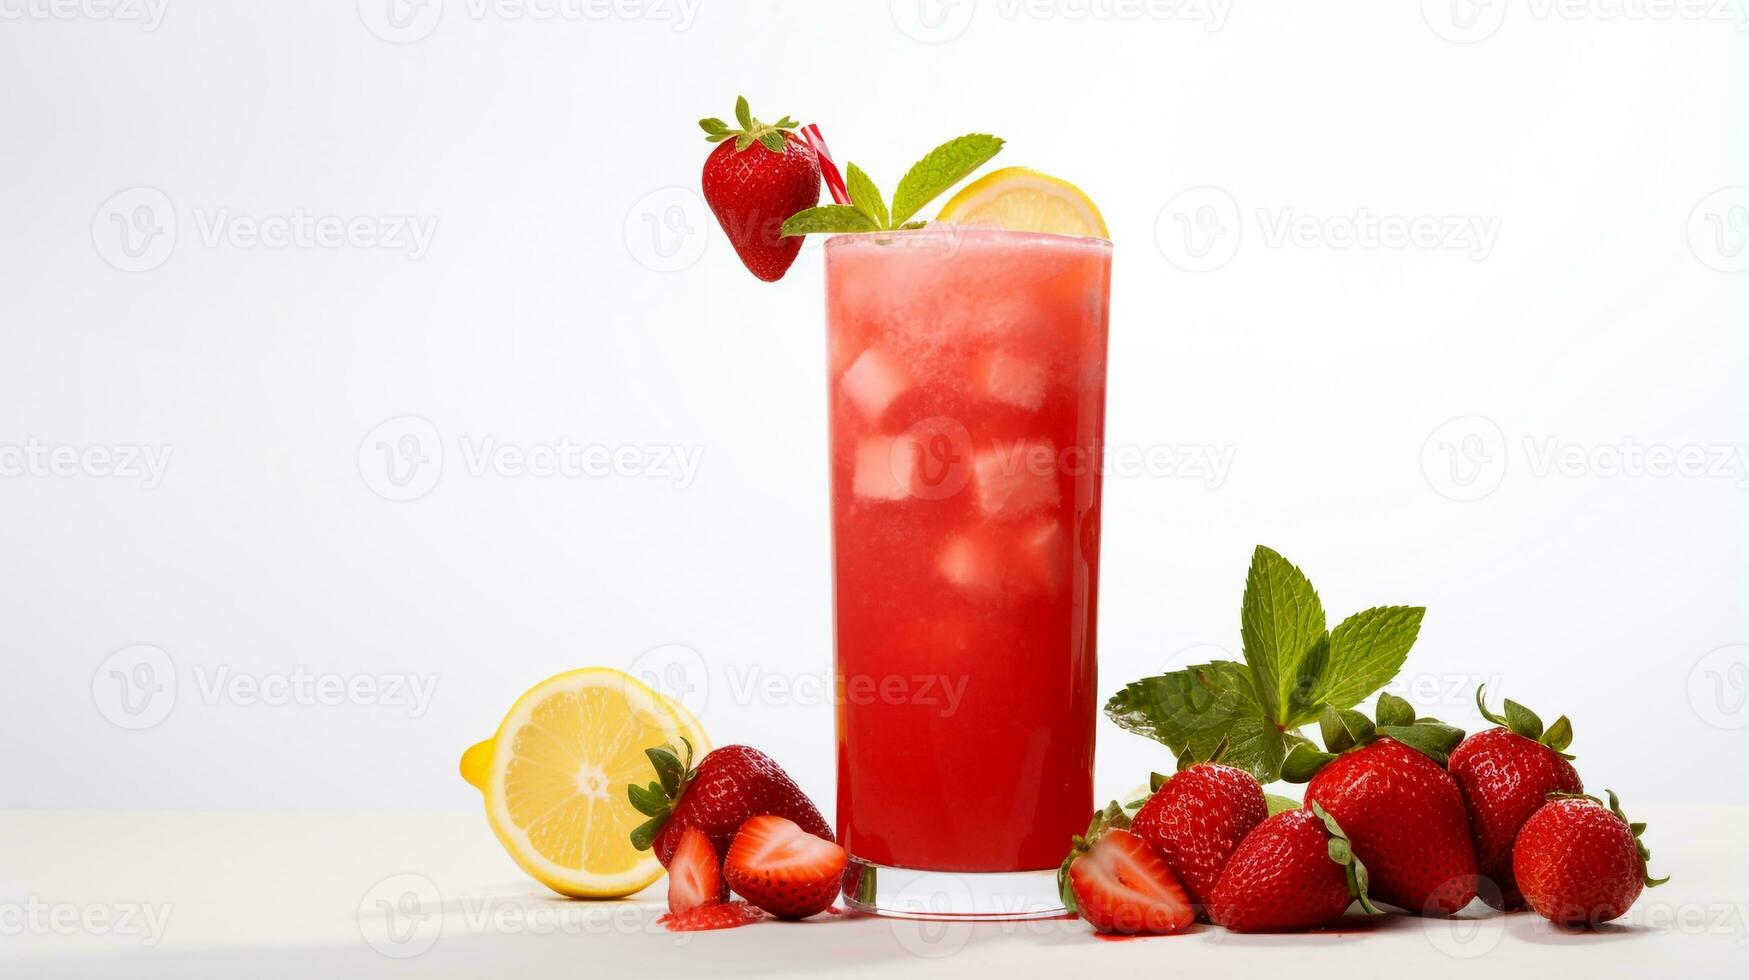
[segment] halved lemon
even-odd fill
[[[647,818],[632,807],[626,791],[630,784],[644,785],[656,778],[644,749],[668,742],[678,747],[681,736],[693,742],[696,757],[710,750],[695,717],[630,675],[610,668],[585,668],[550,677],[523,694],[509,711],[494,738],[468,748],[459,765],[465,779],[482,790],[489,823],[505,849],[527,873],[562,895],[590,898],[621,897],[645,888],[664,872],[652,851],[637,851],[630,842],[630,832]]]
[[[1010,167],[994,171],[959,191],[940,211],[937,220],[962,225],[991,225],[1009,230],[1108,238],[1109,233],[1098,209],[1088,196],[1068,181],[1023,167]]]

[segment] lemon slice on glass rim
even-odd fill
[[[1025,167],[1009,167],[994,171],[960,190],[940,211],[936,220],[961,225],[987,225],[1011,230],[1109,239],[1109,232],[1097,207],[1087,195],[1070,182]]]
[[[502,845],[526,872],[561,895],[588,898],[612,898],[633,894],[657,880],[664,871],[652,850],[638,851],[630,842],[630,832],[648,818],[630,805],[627,785],[648,783],[654,776],[644,749],[686,738],[701,757],[711,746],[696,718],[686,709],[628,674],[609,668],[585,668],[550,677],[523,694],[511,708],[494,737],[468,748],[460,762],[461,775],[483,793],[487,819]]]

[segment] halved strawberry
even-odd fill
[[[793,821],[772,814],[750,817],[740,828],[728,851],[724,869],[729,886],[753,905],[781,918],[800,919],[819,913],[831,906],[838,893],[848,857],[843,847],[808,833]]]
[[[727,900],[727,888],[722,876],[718,858],[708,838],[695,827],[687,827],[669,862],[668,906],[671,912],[680,913],[706,905],[719,903]]]
[[[1111,829],[1102,834],[1087,853],[1076,857],[1068,870],[1079,914],[1101,932],[1171,934],[1191,925],[1195,917],[1192,901],[1180,882],[1174,877],[1157,849],[1128,830]]]
[[[683,912],[669,913],[658,918],[657,922],[672,932],[704,931],[731,928],[755,922],[765,917],[764,913],[744,902],[735,901],[701,906]]]

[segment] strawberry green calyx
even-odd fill
[[[1085,833],[1072,836],[1070,851],[1059,867],[1057,875],[1060,896],[1068,912],[1073,915],[1077,910],[1077,903],[1069,877],[1069,868],[1078,857],[1089,851],[1101,836],[1109,830],[1129,830],[1133,811],[1141,806],[1145,799],[1125,806],[1114,800],[1102,809],[1095,811]]]
[[[735,138],[735,152],[744,151],[755,142],[759,142],[765,149],[775,153],[785,153],[785,130],[794,130],[800,125],[785,114],[778,122],[768,124],[752,117],[746,97],[738,97],[735,112],[736,120],[740,128],[730,128],[723,120],[713,117],[701,118],[698,123],[706,133],[707,142],[716,143]]]
[[[675,804],[697,771],[692,767],[693,747],[683,736],[684,758],[669,743],[645,750],[659,778],[646,786],[628,785],[628,796],[633,808],[650,819],[633,830],[630,836],[634,847],[640,851],[649,849],[672,815]]]
[[[1629,829],[1634,840],[1636,852],[1638,856],[1643,886],[1655,887],[1670,881],[1670,876],[1655,879],[1650,876],[1648,865],[1651,852],[1641,837],[1648,825],[1644,822],[1631,822],[1621,808],[1617,794],[1612,790],[1606,790],[1608,804],[1589,794],[1556,792],[1547,794],[1546,799],[1550,801],[1576,799],[1587,800],[1600,806],[1604,806]]]
[[[1318,803],[1314,802],[1310,805],[1313,813],[1324,825],[1330,836],[1328,843],[1328,854],[1331,860],[1345,869],[1350,895],[1360,902],[1362,909],[1368,914],[1380,914],[1380,910],[1371,903],[1368,893],[1368,873],[1364,865],[1354,853],[1348,837],[1333,817],[1326,812]]]
[[[1573,736],[1572,725],[1567,716],[1563,715],[1545,729],[1539,716],[1532,710],[1509,699],[1504,700],[1504,714],[1497,714],[1489,710],[1485,701],[1485,684],[1477,686],[1476,703],[1481,715],[1487,720],[1516,734],[1540,743],[1565,759],[1571,760],[1576,757],[1564,751],[1570,746]]]
[[[1343,753],[1354,751],[1385,737],[1391,738],[1426,756],[1441,767],[1445,766],[1451,752],[1464,738],[1463,730],[1429,717],[1418,717],[1408,701],[1388,693],[1380,693],[1375,709],[1375,719],[1369,719],[1359,711],[1326,706],[1319,718],[1320,733],[1325,744],[1325,751],[1320,751],[1309,742],[1297,744],[1290,750],[1282,764],[1280,775],[1287,782],[1308,783],[1316,773]]]

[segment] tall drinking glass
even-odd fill
[[[837,236],[826,243],[837,702],[837,830],[851,857],[845,899],[864,911],[913,916],[1026,917],[1061,913],[1053,872],[1092,811],[1099,520],[1111,244],[1097,239],[934,225],[918,231]]]

